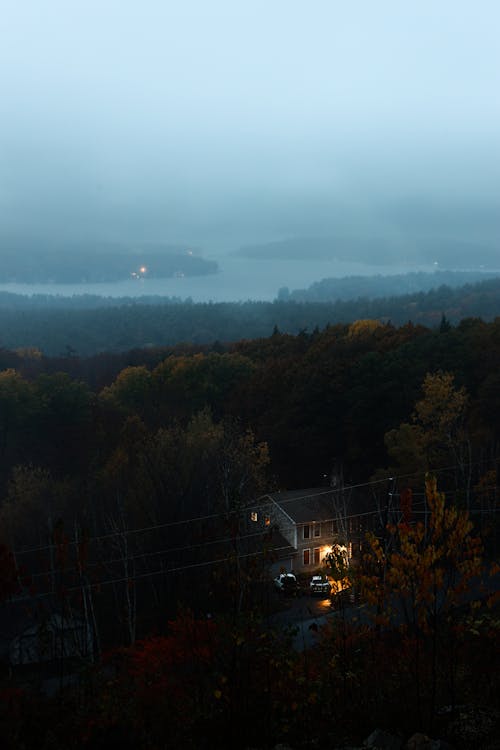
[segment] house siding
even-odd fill
[[[362,545],[362,540],[367,529],[367,521],[373,524],[376,520],[366,513],[363,498],[350,498],[349,507],[337,501],[336,491],[323,488],[310,488],[312,489],[285,491],[272,493],[261,499],[259,519],[267,515],[273,527],[277,530],[292,549],[281,556],[278,568],[299,573],[311,574],[317,572],[324,564],[324,560],[332,545],[339,543],[347,545],[349,557],[359,555]],[[360,516],[353,516],[354,508],[359,511]],[[304,537],[304,529],[309,530]]]
[[[282,535],[294,548],[297,552],[289,561],[289,570],[307,573],[322,567],[324,558],[332,544],[336,542],[336,536],[333,532],[333,521],[327,521],[300,523],[293,521],[277,503],[273,502],[269,512],[271,516],[271,522],[276,525]],[[310,550],[309,563],[304,563],[304,550]],[[304,531],[307,527],[310,535],[304,539]],[[319,535],[316,534],[319,529]]]

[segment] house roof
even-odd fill
[[[287,491],[271,493],[267,496],[280,507],[290,518],[294,523],[308,523],[332,520],[335,516],[335,503],[336,495],[335,491],[329,488],[321,487],[299,490]]]

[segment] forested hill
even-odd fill
[[[252,735],[252,747],[279,747],[275,740],[308,735],[296,748],[333,747],[332,716],[336,738],[353,727],[396,726],[396,714],[413,733],[418,716],[409,712],[423,693],[429,705],[433,695],[432,670],[446,700],[451,662],[456,670],[452,693],[477,724],[498,702],[498,595],[486,561],[498,559],[498,448],[500,437],[500,320],[490,323],[470,319],[435,332],[408,324],[399,328],[367,320],[298,336],[282,334],[195,354],[142,351],[134,354],[136,364],[113,374],[106,387],[91,387],[80,379],[88,363],[70,358],[74,379],[64,372],[63,361],[25,358],[23,373],[9,368],[0,373],[0,589],[6,633],[18,633],[31,612],[39,613],[42,628],[22,631],[28,643],[46,643],[51,621],[46,613],[65,613],[68,622],[86,623],[96,642],[94,663],[75,658],[3,669],[1,727],[4,748],[162,747],[170,731],[179,747],[217,748],[223,727],[240,733],[250,712],[261,721]],[[305,620],[314,647],[297,654],[291,622],[282,628],[272,614],[288,605],[271,592],[272,533],[248,512],[269,489],[317,487],[331,496],[330,476],[341,468],[345,484],[331,510],[336,520],[343,513],[353,540],[363,539],[363,556],[354,570],[362,586],[362,622],[342,608],[315,632]],[[265,707],[282,721],[271,742],[263,744]],[[418,692],[408,666],[418,647],[424,692]],[[35,692],[45,675],[64,692]],[[412,607],[408,618],[392,617],[395,601]],[[0,368],[13,367],[15,355],[0,351]],[[471,611],[463,607],[464,579],[474,600]],[[423,480],[429,468],[437,475],[440,492]],[[453,744],[458,749],[499,747],[490,743],[473,743]],[[19,744],[27,726],[36,741]],[[341,687],[347,667],[354,690]],[[94,370],[115,358],[95,357]],[[305,684],[313,697],[301,710]],[[311,745],[311,732],[325,731],[320,741]],[[417,622],[419,642],[407,628]],[[482,564],[480,534],[488,557]],[[364,542],[365,521],[373,531]],[[274,692],[263,690],[262,674]],[[378,539],[389,539],[386,554]],[[325,598],[320,616],[331,608]]]
[[[147,246],[139,252],[113,245],[87,247],[78,245],[59,247],[46,243],[38,243],[35,250],[25,243],[12,241],[8,242],[0,238],[0,248],[2,259],[0,270],[0,282],[21,283],[98,283],[143,278],[141,277],[164,278],[178,275],[193,276],[217,273],[218,267],[217,262],[205,259],[191,249],[179,246]]]
[[[432,273],[420,271],[401,274],[362,276],[358,275],[338,278],[325,278],[312,284],[308,288],[288,290],[285,286],[279,290],[279,299],[285,299],[303,302],[331,302],[337,300],[348,300],[360,298],[376,298],[415,294],[419,292],[426,292],[441,286],[458,287],[500,277],[500,273],[492,271],[459,271],[437,270]]]
[[[342,460],[347,478],[358,481],[388,463],[386,433],[411,419],[426,373],[452,372],[458,387],[464,386],[468,393],[468,424],[479,461],[488,443],[493,451],[500,438],[500,318],[490,323],[468,318],[456,326],[443,325],[435,330],[409,324],[400,327],[367,320],[294,336],[276,333],[268,337],[222,345],[146,349],[120,354],[102,354],[89,358],[49,358],[24,352],[0,351],[0,445],[3,479],[6,483],[14,466],[30,463],[64,475],[73,471],[92,472],[111,448],[102,446],[103,435],[114,446],[127,417],[139,418],[153,432],[168,425],[186,425],[206,408],[215,420],[233,418],[270,446],[272,473],[285,487],[314,486],[330,468],[334,456]],[[392,451],[407,473],[412,471],[420,453]],[[440,458],[439,466],[448,466],[451,461]]]
[[[174,300],[152,304],[129,299],[114,306],[107,306],[78,309],[78,300],[66,302],[65,308],[60,301],[51,306],[49,297],[41,299],[0,294],[0,345],[7,349],[36,348],[48,355],[57,356],[68,351],[86,356],[99,352],[118,352],[137,348],[173,345],[180,342],[207,344],[217,341],[226,342],[269,336],[274,329],[293,334],[324,327],[328,324],[345,323],[368,318],[401,325],[409,321],[431,327],[438,327],[443,315],[453,324],[467,317],[479,317],[487,321],[500,315],[500,279],[493,279],[452,289],[444,285],[426,292],[374,299],[338,300],[334,302],[300,302],[282,299],[273,302],[219,303],[197,303]]]

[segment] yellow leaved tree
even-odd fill
[[[473,526],[467,512],[446,501],[444,494],[438,491],[435,477],[428,475],[426,481],[426,499],[427,507],[425,519],[414,522],[405,517],[398,525],[389,525],[383,541],[372,534],[368,535],[368,543],[359,580],[363,596],[373,607],[374,616],[378,625],[398,631],[412,646],[412,669],[419,705],[425,687],[430,715],[434,716],[439,677],[445,675],[450,699],[455,702],[454,687],[456,662],[454,654],[458,646],[455,625],[460,608],[475,595],[474,587],[482,569],[482,548],[480,540],[472,534]]]
[[[460,491],[468,507],[471,487],[471,442],[466,425],[466,421],[469,399],[466,389],[455,385],[454,375],[448,372],[438,371],[434,373],[427,373],[423,381],[421,397],[416,403],[410,421],[386,433],[384,441],[392,463],[388,473],[395,474],[417,474],[422,471],[433,471],[444,466],[453,466],[455,471],[455,490]]]

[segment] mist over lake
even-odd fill
[[[146,9],[134,2],[59,2],[21,4],[8,1],[3,9],[4,37],[0,50],[1,115],[0,148],[0,267],[4,273],[0,289],[26,294],[94,294],[112,297],[158,295],[201,301],[274,300],[283,286],[292,291],[327,278],[441,269],[495,269],[500,240],[499,186],[498,7],[488,2],[481,13],[471,4],[423,2],[412,7],[386,0],[357,7],[320,0],[314,12],[301,3],[233,3],[217,0],[207,5],[194,0],[178,5],[149,0]],[[136,261],[116,281],[86,272],[98,269],[99,253],[89,262],[80,254],[96,248],[121,248],[126,255],[165,245],[201,250],[206,272],[199,276],[175,265],[168,274],[153,268],[142,274]],[[78,269],[71,279],[47,271],[47,256],[56,249]],[[320,238],[313,247],[302,247],[303,238]],[[219,265],[216,274],[209,271],[211,260]]]
[[[397,274],[412,271],[434,271],[436,266],[430,264],[412,265],[407,264],[373,265],[346,261],[256,260],[225,255],[216,259],[220,269],[218,273],[201,276],[191,276],[164,278],[143,278],[111,283],[75,284],[0,284],[0,290],[24,295],[45,294],[67,296],[89,294],[107,297],[137,297],[145,295],[156,295],[191,299],[195,302],[245,301],[249,299],[271,301],[277,297],[280,288],[287,287],[291,290],[305,287],[324,278],[357,275]]]

